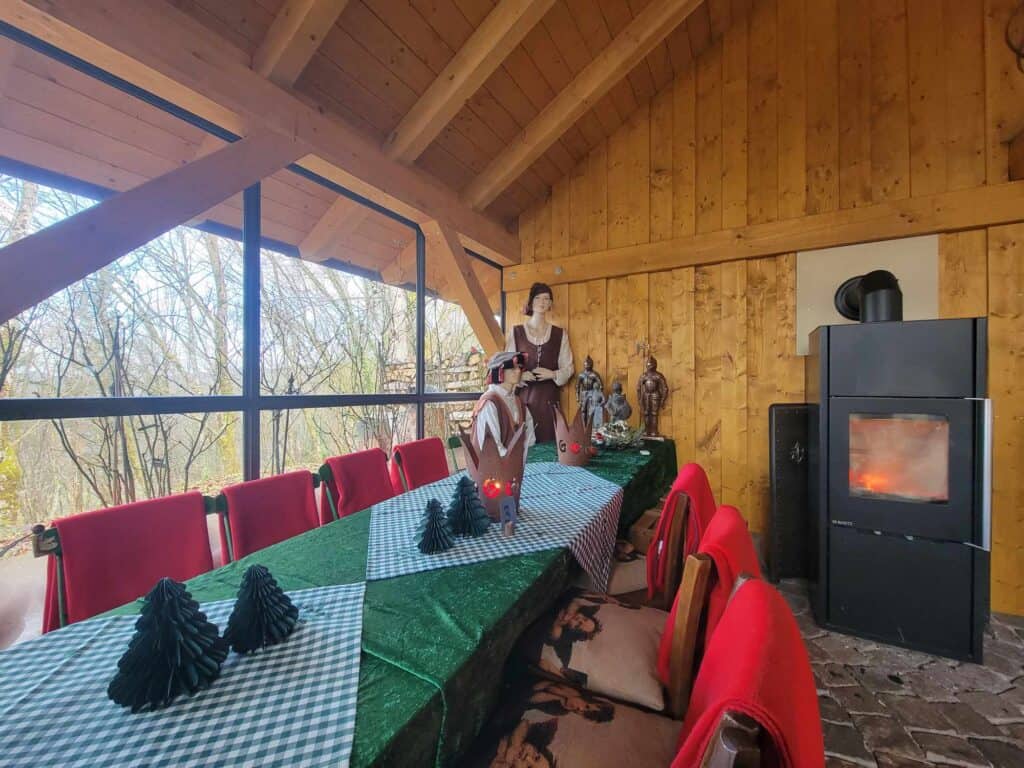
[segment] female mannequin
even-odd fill
[[[559,390],[573,374],[572,354],[568,341],[568,335],[562,328],[552,325],[547,317],[553,305],[551,287],[542,283],[535,283],[530,290],[528,301],[524,311],[528,318],[524,324],[514,326],[507,338],[506,351],[521,352],[526,355],[526,369],[522,375],[525,391],[522,399],[531,413],[535,427],[537,442],[550,442],[555,440],[554,419],[551,404],[559,402]]]

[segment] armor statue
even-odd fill
[[[666,379],[657,369],[657,359],[653,356],[648,356],[645,373],[639,379],[637,385],[637,398],[643,417],[644,435],[650,437],[658,436],[658,415],[666,400],[669,392]]]
[[[606,407],[610,421],[624,421],[629,419],[632,413],[632,408],[628,402],[622,391],[622,386],[621,382],[617,381],[612,384],[612,392],[608,399]]]
[[[603,382],[600,375],[593,370],[593,360],[588,354],[584,362],[584,369],[577,376],[575,387],[578,407],[585,412],[589,412],[589,408],[586,404],[590,397],[591,393],[595,388],[603,394]]]
[[[595,374],[596,378],[591,381],[591,388],[586,397],[587,411],[586,411],[593,430],[597,430],[603,425],[604,421],[605,398],[602,387],[600,377]]]

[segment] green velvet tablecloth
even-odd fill
[[[357,714],[352,766],[409,766],[450,765],[465,753],[495,704],[502,669],[517,638],[568,584],[573,560],[567,550],[546,551],[368,583],[366,590]],[[267,566],[284,589],[291,590],[361,581],[365,575],[370,513],[366,510],[273,546],[187,582],[196,600],[209,601],[235,597],[245,568],[256,562]],[[637,450],[602,453],[587,467],[600,476],[624,487],[623,517],[636,516],[655,503],[676,471],[673,443],[647,443],[652,455],[642,457]],[[540,445],[530,449],[530,462],[554,459],[553,445]],[[118,609],[118,613],[137,613],[139,602]]]

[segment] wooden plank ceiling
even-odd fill
[[[221,37],[275,82],[337,117],[386,148],[396,129],[497,5],[496,0],[348,0],[339,16],[322,0],[170,0],[172,4]],[[6,156],[112,189],[125,190],[212,151],[222,143],[181,120],[27,48],[16,46],[12,65],[1,82],[0,143]],[[612,41],[654,0],[541,0],[542,20],[526,19],[525,35],[482,84],[413,162],[456,192],[464,191]],[[658,44],[488,204],[485,211],[513,228],[521,211],[550,195],[550,187],[681,71],[744,11],[750,0],[704,0],[671,33],[657,33]],[[264,181],[263,230],[268,237],[302,248],[304,258],[333,258],[383,274],[394,283],[409,279],[412,231],[376,213],[356,212],[334,193],[291,172],[281,171]],[[238,195],[209,211],[207,218],[235,227],[241,225],[241,201]],[[280,17],[298,13],[291,34],[306,37],[297,48],[281,41]],[[499,291],[497,271],[476,266],[489,297]],[[439,269],[431,267],[428,286],[439,291],[446,285]],[[310,43],[308,28],[316,23],[327,29]]]

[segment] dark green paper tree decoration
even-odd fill
[[[283,642],[294,630],[298,617],[298,609],[279,586],[267,568],[261,565],[253,565],[248,568],[243,577],[237,600],[230,616],[224,638],[236,653],[250,653]]]
[[[447,550],[455,543],[448,519],[439,501],[432,498],[427,504],[420,530],[420,539],[418,545],[419,550],[425,554],[434,554]]]
[[[132,712],[166,707],[183,692],[192,695],[208,686],[219,675],[221,665],[228,653],[228,645],[220,636],[217,627],[208,621],[183,584],[163,577],[146,597],[128,649],[118,662],[118,670],[108,687],[108,697],[119,705],[131,708]]]
[[[480,498],[473,480],[464,474],[459,480],[447,511],[448,520],[452,531],[455,535],[479,537],[486,533],[490,526],[491,521]]]

